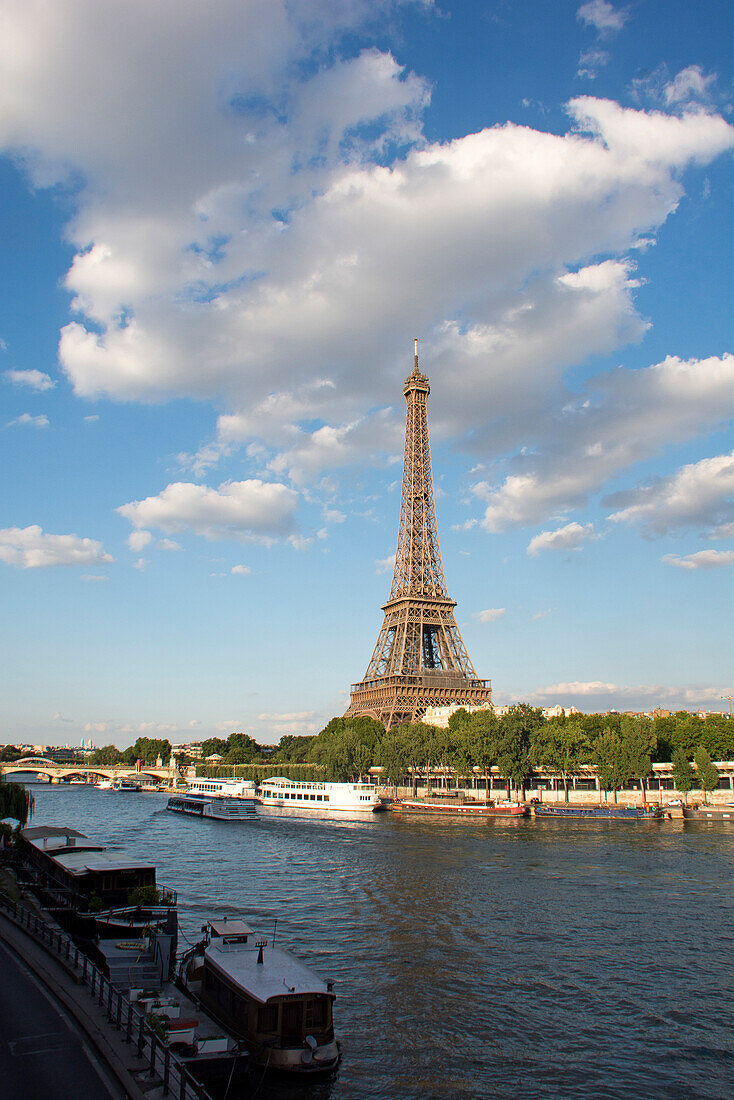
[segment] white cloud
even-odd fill
[[[579,67],[576,74],[581,78],[592,79],[596,78],[600,69],[608,63],[610,56],[608,52],[598,47],[593,47],[587,50],[582,51],[579,57]]]
[[[159,550],[169,552],[178,552],[182,550],[182,548],[179,543],[174,540],[166,538],[158,540],[155,547]]]
[[[152,541],[153,537],[149,531],[143,530],[135,530],[129,535],[127,540],[129,548],[135,553],[139,553]]]
[[[300,722],[315,717],[315,711],[301,711],[299,712],[277,713],[262,713],[257,716],[258,721],[269,722]]]
[[[712,549],[707,549],[682,557],[670,554],[663,557],[662,561],[669,565],[688,570],[698,570],[734,566],[734,551],[723,551]]]
[[[621,690],[616,684],[597,681],[585,682],[558,683],[545,687],[536,689],[534,694],[542,696],[572,695],[585,696],[612,695]]]
[[[588,26],[593,27],[599,34],[604,35],[620,31],[629,17],[629,11],[625,8],[616,8],[606,0],[588,0],[577,10],[577,18]]]
[[[483,623],[488,623],[493,622],[504,616],[506,612],[506,608],[497,608],[493,609],[486,609],[472,614],[472,617]]]
[[[664,86],[663,91],[665,102],[670,105],[686,102],[696,99],[706,103],[709,99],[711,87],[716,79],[715,74],[705,74],[700,66],[692,65],[679,72],[674,79]]]
[[[49,426],[49,418],[44,414],[34,416],[28,413],[24,413],[8,423],[7,426],[25,426],[37,428],[45,428]]]
[[[709,535],[713,536],[720,524],[728,527],[734,519],[734,451],[700,461],[682,467],[672,475],[629,491],[615,494],[605,502],[612,507],[623,506],[609,516],[610,521],[642,524],[647,531],[660,534],[688,527],[710,528]]]
[[[55,387],[56,383],[49,375],[36,369],[30,370],[8,370],[4,372],[4,376],[8,381],[14,385],[32,389],[37,392],[43,392],[51,389]]]
[[[146,559],[139,557],[133,564],[133,568],[141,572],[145,570],[148,564]]]
[[[295,491],[281,484],[252,479],[239,482],[225,482],[216,489],[190,483],[171,483],[158,495],[121,506],[116,510],[137,528],[158,528],[169,534],[190,530],[211,540],[227,538],[245,540],[267,540],[288,534],[292,530],[298,497]]]
[[[107,575],[97,574],[82,574],[80,578],[83,581],[87,583],[95,583],[106,582],[110,579]]]
[[[75,535],[59,535],[45,534],[40,526],[33,525],[23,529],[17,528],[8,528],[0,530],[0,559],[8,564],[27,569],[60,565],[84,565],[108,563],[115,559],[104,551],[101,543],[87,538],[80,538]]]
[[[375,573],[379,575],[393,572],[395,566],[396,554],[394,553],[383,559],[376,559],[374,563],[375,565]]]
[[[339,523],[340,524],[345,522],[346,518],[346,514],[337,509],[329,507],[324,507],[322,511],[322,517],[325,522]]]
[[[540,552],[550,550],[579,550],[584,542],[598,537],[595,533],[593,523],[582,525],[576,522],[572,522],[554,531],[545,531],[533,537],[527,547],[527,554],[531,556],[537,556]]]
[[[545,420],[529,427],[525,439],[532,449],[514,460],[514,469],[498,487],[485,481],[475,484],[473,494],[487,503],[483,524],[491,532],[518,525],[538,523],[582,504],[611,477],[660,451],[666,444],[679,443],[709,432],[734,416],[734,355],[687,361],[672,356],[648,368],[630,371],[619,368],[590,380],[583,393],[565,407],[545,411]],[[629,502],[631,507],[615,515],[615,519],[643,518],[633,506],[647,491],[649,508],[664,486],[631,494],[619,494],[608,501],[611,506]],[[725,475],[717,469],[709,490],[720,497]],[[699,513],[704,516],[704,498],[700,498]],[[705,478],[705,467],[698,472]]]
[[[231,574],[235,575],[239,575],[246,576],[250,575],[252,571],[250,567],[240,564],[238,564],[233,566],[231,570]]]

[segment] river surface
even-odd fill
[[[335,1021],[344,1051],[341,1067],[330,1081],[300,1087],[262,1082],[257,1100],[470,1100],[474,1098],[713,1098],[734,1098],[734,823],[509,821],[472,824],[398,819],[389,814],[317,816],[308,812],[268,810],[253,822],[230,823],[196,820],[166,812],[167,795],[33,784],[36,824],[68,825],[111,846],[156,863],[158,882],[178,890],[181,931],[194,943],[204,921],[213,916],[241,916],[266,932],[277,918],[277,939],[336,985]]]

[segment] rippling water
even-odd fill
[[[203,822],[165,812],[165,794],[130,795],[84,787],[35,787],[37,824],[64,824],[156,863],[159,882],[178,889],[181,930],[193,942],[203,921],[213,915],[243,915],[265,931],[276,917],[279,940],[336,985],[335,1020],[343,1041],[344,1061],[332,1081],[306,1087],[262,1083],[260,1098],[463,1100],[476,1097],[659,1098],[734,1097],[732,1026],[734,1015],[734,824],[513,821],[454,825],[381,815],[321,817],[274,810],[249,823]]]

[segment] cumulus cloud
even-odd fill
[[[679,72],[672,81],[666,83],[663,89],[664,100],[668,106],[696,99],[706,103],[710,98],[711,87],[716,79],[715,74],[705,74],[700,66],[692,65]]]
[[[601,35],[613,34],[621,30],[629,16],[628,8],[616,8],[606,0],[588,0],[577,10],[577,18],[586,25],[592,27]]]
[[[734,416],[734,355],[685,361],[671,355],[662,362],[639,370],[616,369],[589,380],[583,393],[568,404],[551,411],[526,440],[533,450],[514,459],[512,471],[499,486],[482,480],[473,486],[473,494],[486,503],[483,525],[490,531],[541,522],[568,509],[581,506],[611,477],[660,451],[666,444],[688,440],[709,432]],[[614,516],[617,521],[643,518],[642,513],[665,488],[661,485],[608,499],[611,507],[624,503],[630,506]],[[699,467],[697,477],[709,479],[711,499],[720,497],[727,480],[727,455]],[[704,498],[699,498],[701,520],[705,513]],[[638,497],[647,495],[646,506]],[[723,462],[724,469],[718,470],[717,461]]]
[[[26,569],[62,565],[84,565],[108,563],[115,559],[104,551],[100,542],[87,538],[81,538],[75,535],[56,535],[45,533],[39,525],[32,525],[25,528],[8,528],[0,530],[0,559],[8,564]]]
[[[148,531],[142,529],[131,532],[127,539],[128,545],[133,552],[139,553],[151,542],[153,538],[152,534]]]
[[[7,423],[7,427],[18,426],[24,426],[36,428],[45,428],[49,426],[49,419],[45,414],[35,415],[24,413]]]
[[[55,387],[56,383],[49,375],[36,369],[30,370],[8,370],[4,372],[4,377],[11,383],[17,386],[31,389],[37,392],[43,392]]]
[[[723,551],[712,549],[707,549],[682,557],[670,554],[663,556],[662,561],[666,564],[691,571],[698,570],[734,566],[734,551]]]
[[[182,548],[179,543],[173,540],[165,538],[157,541],[156,546],[158,550],[169,552],[178,552],[182,550]]]
[[[292,529],[298,497],[295,491],[279,483],[265,483],[257,479],[238,482],[225,482],[216,489],[190,483],[171,483],[158,495],[123,505],[116,510],[137,529],[156,528],[168,534],[190,531],[210,539],[269,540],[289,534]]]
[[[581,78],[592,79],[596,78],[600,69],[608,63],[610,56],[608,52],[598,47],[593,47],[587,50],[582,51],[579,57],[579,67],[576,74]]]
[[[235,564],[231,570],[231,574],[236,575],[246,576],[250,575],[252,571],[250,567],[240,564]]]
[[[493,622],[504,616],[506,612],[506,608],[496,608],[492,609],[487,609],[474,613],[472,617],[483,623],[488,623]]]
[[[616,684],[598,681],[581,682],[559,683],[536,689],[535,694],[543,696],[564,695],[579,695],[583,696],[594,695],[608,695],[616,693],[620,690]]]
[[[644,525],[644,529],[653,534],[662,534],[691,526],[711,529],[710,535],[721,525],[729,526],[734,520],[734,451],[684,466],[670,476],[658,479],[651,484],[610,496],[605,502],[612,507],[623,505],[609,516],[610,521]]]
[[[592,523],[582,525],[576,522],[572,522],[554,531],[544,531],[533,537],[527,547],[527,554],[531,556],[537,556],[540,552],[550,550],[579,550],[584,542],[597,537]]]
[[[375,573],[379,575],[393,572],[395,566],[396,554],[394,553],[385,558],[375,560]]]

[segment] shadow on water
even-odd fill
[[[371,815],[366,819],[307,817],[273,810],[256,822],[228,823],[196,820],[164,812],[167,796],[36,786],[36,823],[68,824],[157,864],[159,881],[178,890],[183,935],[196,941],[202,922],[213,915],[243,916],[265,931],[277,917],[277,939],[336,985],[336,1022],[344,1044],[343,1063],[333,1079],[301,1085],[267,1079],[257,1095],[278,1100],[306,1097],[335,1100],[468,1100],[475,1097],[610,1098],[720,1099],[732,1095],[730,1045],[734,980],[729,963],[734,947],[734,824],[692,831],[679,822],[486,822],[480,827]]]

